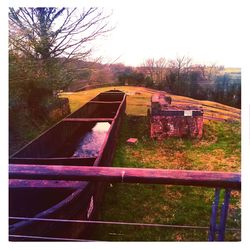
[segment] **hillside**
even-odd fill
[[[72,112],[87,102],[99,93],[105,91],[114,89],[118,89],[125,92],[128,95],[127,100],[127,108],[126,112],[128,115],[145,116],[150,105],[150,99],[153,93],[160,92],[162,91],[159,91],[142,87],[120,86],[115,87],[107,87],[94,89],[86,91],[76,92],[65,92],[61,94],[61,97],[67,97],[70,103],[71,111]],[[210,101],[203,101],[197,100],[187,97],[174,95],[170,95],[172,98],[174,104],[185,104],[183,103],[202,105],[204,110],[205,117],[217,119],[236,121],[240,121],[240,109],[234,108],[229,106],[214,102]]]
[[[169,168],[194,169],[209,170],[240,171],[240,110],[236,108],[231,107],[221,104],[209,101],[200,101],[186,97],[171,95],[173,104],[189,104],[202,105],[204,112],[204,135],[202,140],[176,139],[169,139],[163,142],[155,142],[150,140],[149,135],[149,127],[147,115],[147,111],[150,106],[150,99],[153,93],[158,92],[151,89],[136,87],[121,86],[116,88],[127,93],[127,102],[126,115],[123,126],[123,130],[121,134],[122,142],[121,150],[122,162],[127,156],[132,162],[126,159],[127,166],[133,165],[133,161],[137,161],[137,165],[149,166],[166,167],[166,161]],[[105,87],[91,90],[74,93],[63,93],[62,97],[68,97],[72,112],[91,99],[99,93],[108,90],[115,88]],[[139,137],[139,143],[136,147],[137,150],[132,149],[124,143],[128,137]],[[121,165],[118,155],[115,159],[115,163]],[[171,148],[165,149],[169,144]],[[129,128],[133,125],[133,131]],[[143,143],[147,144],[146,149]]]
[[[237,73],[237,74],[241,73],[241,68],[231,67],[227,67],[224,69],[224,73]]]
[[[123,122],[115,155],[113,166],[122,167],[142,167],[174,169],[220,171],[229,171],[236,172],[240,171],[240,110],[232,107],[209,101],[201,101],[181,96],[172,96],[173,104],[187,103],[202,105],[204,109],[204,118],[203,139],[195,140],[177,138],[167,139],[161,142],[150,139],[147,111],[150,105],[150,99],[155,90],[137,87],[122,86],[115,88],[127,92],[127,104],[126,115]],[[180,225],[209,226],[209,221],[214,190],[206,188],[183,187],[156,185],[128,184],[115,184],[109,186],[107,194],[101,210],[100,220],[116,221],[171,224]],[[187,241],[207,240],[207,230],[162,229],[156,228],[150,229],[140,228],[135,232],[133,227],[103,225],[98,227],[93,239],[119,241],[148,240]],[[96,89],[75,93],[63,93],[62,97],[68,97],[73,111],[88,101],[100,92],[112,89],[115,89],[110,87]],[[240,192],[233,192],[231,201],[227,226],[231,228],[240,228]],[[226,240],[240,240],[240,231],[227,231]],[[126,140],[131,137],[137,137],[139,142],[133,146],[126,144]]]

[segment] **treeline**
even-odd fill
[[[223,66],[194,64],[190,58],[183,56],[184,57],[179,57],[174,60],[166,60],[164,57],[157,60],[153,59],[146,60],[141,66],[137,67],[126,66],[120,63],[118,64],[113,64],[89,63],[79,68],[78,75],[69,87],[70,90],[75,90],[84,86],[85,85],[99,85],[105,83],[124,85],[144,86],[150,88],[167,91],[172,94],[188,96],[196,99],[209,100],[218,102],[239,108],[241,107],[241,76],[240,72],[227,72]],[[75,62],[75,63],[79,66],[79,62]]]
[[[240,108],[241,106],[241,76],[240,72],[236,73],[227,73],[223,66],[209,65],[202,65],[192,64],[192,60],[189,58],[184,56],[178,58],[175,60],[166,60],[164,57],[157,60],[151,59],[145,61],[142,66],[134,68],[125,66],[123,70],[113,72],[117,76],[117,80],[120,84],[131,85],[138,85],[165,91],[173,94],[186,96],[198,99],[215,101],[235,107]]]

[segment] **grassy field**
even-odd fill
[[[127,94],[127,105],[126,114],[130,115],[141,116],[147,116],[147,110],[150,105],[150,99],[153,93],[160,92],[152,89],[148,89],[143,87],[125,86],[120,86],[116,87],[107,87],[94,89],[86,91],[62,93],[61,97],[69,98],[71,113],[77,109],[94,97],[101,92],[116,89],[123,91]],[[203,105],[204,111],[204,115],[211,115],[216,118],[231,119],[239,122],[240,116],[240,110],[229,106],[214,102],[210,101],[202,101],[194,99],[187,97],[174,95],[170,95],[172,98],[173,105],[178,104]]]
[[[203,130],[204,134],[202,140],[195,140],[176,138],[169,139],[159,142],[149,138],[149,125],[147,116],[147,110],[150,104],[150,97],[155,91],[143,88],[142,87],[115,87],[128,93],[126,114],[122,126],[113,164],[118,167],[134,167],[197,170],[222,171],[231,171],[236,172],[240,171],[240,110],[221,104],[205,101],[198,101],[190,98],[178,96],[172,96],[174,104],[192,102],[205,107],[205,114],[217,118],[223,118],[229,122],[205,120]],[[110,221],[171,224],[178,225],[209,226],[209,221],[214,190],[206,188],[159,185],[127,184],[110,184],[101,209],[100,219]],[[129,226],[107,225],[98,226],[93,239],[113,241],[206,241],[208,236],[207,230],[166,228],[150,228]],[[62,97],[69,97],[72,112],[88,101],[100,92],[115,88],[102,88],[76,93],[63,93]],[[227,227],[234,228],[240,228],[240,193],[233,191],[231,199]],[[240,232],[228,232],[226,234],[226,240],[240,240]],[[136,137],[140,141],[135,145],[127,145],[126,140],[131,137]]]

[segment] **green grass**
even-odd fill
[[[137,166],[165,168],[171,169],[175,168],[179,169],[208,170],[214,171],[218,170],[223,171],[240,171],[240,124],[238,123],[211,122],[204,124],[203,130],[204,134],[202,140],[183,138],[172,138],[162,141],[151,140],[149,136],[149,122],[147,117],[143,117],[127,116],[124,120],[122,130],[113,165],[118,166]],[[139,142],[133,146],[126,144],[126,140],[131,137],[135,137],[139,139]],[[223,165],[227,165],[223,169]]]
[[[240,171],[240,123],[238,118],[233,122],[226,122],[204,121],[203,136],[202,140],[173,138],[162,141],[151,140],[149,136],[149,124],[147,113],[153,91],[145,88],[122,86],[117,88],[128,93],[126,115],[123,122],[114,159],[113,166],[122,167],[134,167],[176,169],[217,171],[231,171],[236,172]],[[161,185],[127,184],[114,184],[109,186],[102,206],[99,219],[109,221],[170,224],[203,226],[208,227],[214,193],[213,189],[205,188]],[[153,228],[111,225],[98,225],[92,239],[98,240],[119,241],[207,241],[208,231],[189,229]],[[70,94],[62,94],[69,98],[73,111],[102,91],[113,89],[113,87],[107,87]],[[238,113],[238,109],[212,102],[194,100],[190,98],[178,96],[172,96],[174,100],[182,101],[189,100],[194,101],[198,104],[206,104],[207,112],[212,111],[215,106],[218,113],[214,116],[227,118],[227,112]],[[233,192],[231,200],[227,226],[240,228],[240,192]],[[226,232],[226,240],[240,240],[240,232]],[[127,145],[126,140],[131,137],[136,137],[140,141],[135,145]]]
[[[231,123],[211,122],[204,125],[204,135],[202,140],[196,140],[173,138],[159,142],[149,139],[149,127],[147,117],[126,116],[123,123],[113,165],[119,167],[142,167],[176,169],[208,170],[215,171],[240,171],[240,128],[239,123]],[[101,211],[100,220],[112,221],[170,224],[183,225],[209,226],[209,222],[211,211],[211,206],[215,190],[207,188],[176,186],[135,184],[112,184],[108,189]],[[100,240],[123,241],[206,241],[208,236],[208,232],[203,230],[185,229],[139,228],[131,226],[98,226],[96,233],[93,237]],[[231,201],[228,222],[228,227],[240,227],[240,192],[234,192]],[[227,232],[226,240],[240,240],[240,233]],[[126,144],[126,139],[130,137],[137,137],[140,141],[135,145],[130,145]]]

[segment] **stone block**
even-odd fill
[[[167,104],[163,101],[157,101],[157,97],[152,98],[151,112],[151,116],[150,120],[151,124],[151,130],[150,128],[151,137],[161,140],[165,138],[172,137],[181,137],[200,138],[202,137],[203,123],[203,111],[201,107],[184,105],[173,105]],[[162,97],[158,97],[159,100],[165,99],[167,98]]]

